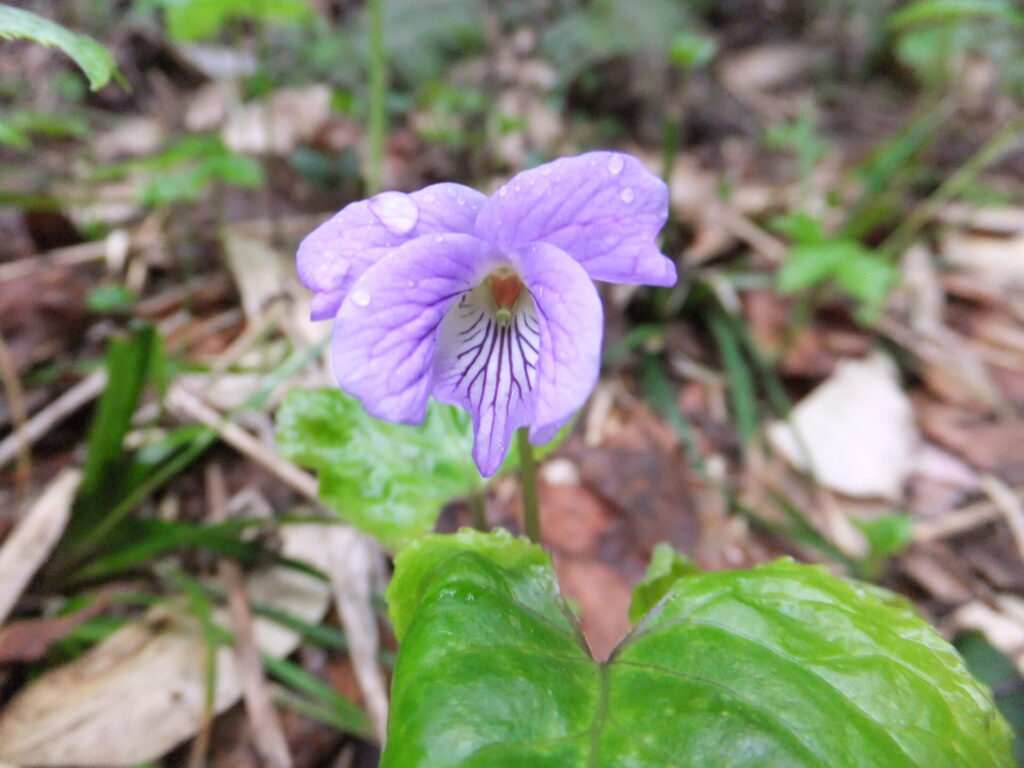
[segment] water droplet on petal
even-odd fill
[[[545,164],[540,167],[540,171],[542,175],[547,176],[551,174],[551,164]]]
[[[507,195],[508,192],[507,185],[503,185],[499,190],[499,195],[503,197]]]
[[[371,297],[367,291],[363,289],[356,289],[351,295],[351,299],[354,304],[360,307],[365,307],[369,305]]]
[[[434,237],[435,242],[441,243],[445,241],[445,239],[444,235],[438,234]]]
[[[613,175],[619,174],[624,169],[624,161],[622,155],[616,154],[609,159],[607,166],[609,172]]]
[[[422,197],[426,203],[434,203],[436,200],[436,195],[432,192],[428,192]]]
[[[517,184],[514,184],[514,190],[517,192],[521,191],[522,187],[523,186],[519,183],[515,183]]]
[[[464,198],[460,195],[459,194],[456,198],[456,200],[457,204],[461,206],[465,206],[466,202]]]
[[[397,192],[385,192],[377,195],[369,200],[369,207],[374,214],[393,234],[404,235],[412,231],[416,225],[418,220],[419,210],[414,201],[407,195]]]
[[[624,188],[620,193],[620,197],[623,202],[627,204],[631,204],[635,198],[635,194],[631,188]]]

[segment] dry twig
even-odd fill
[[[269,768],[288,768],[293,763],[279,717],[271,701],[254,633],[253,618],[241,569],[237,562],[223,557],[219,564],[219,573],[227,594],[228,611],[234,637],[235,653],[244,704],[252,726],[253,740],[263,762]],[[217,464],[210,464],[206,471],[206,487],[210,522],[223,522],[228,516],[228,503],[223,475]]]
[[[92,373],[44,408],[32,416],[19,428],[0,442],[0,467],[4,466],[16,456],[20,446],[24,445],[29,446],[36,442],[56,425],[83,406],[100,395],[107,382],[107,373],[102,370]]]

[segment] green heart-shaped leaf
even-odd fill
[[[382,760],[382,768],[546,768],[720,768],[887,768],[1010,768],[1009,733],[986,688],[969,676],[956,652],[902,600],[882,590],[832,577],[824,568],[779,561],[753,570],[687,575],[671,587],[604,664],[592,660],[570,611],[560,596],[550,560],[539,548],[505,533],[461,532],[454,536],[428,536],[409,545],[399,556],[387,599],[401,647],[395,672],[389,739]]]
[[[472,437],[468,416],[461,410],[431,402],[423,425],[415,427],[381,421],[369,416],[356,400],[336,390],[292,390],[277,414],[277,444],[285,456],[303,465],[319,470],[319,495],[326,504],[336,510],[344,520],[377,538],[393,550],[433,527],[442,506],[450,500],[480,488],[483,481],[471,457]]]

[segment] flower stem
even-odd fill
[[[524,528],[526,533],[530,540],[537,544],[541,544],[541,531],[537,487],[537,467],[532,446],[528,438],[528,430],[524,427],[517,430],[517,435],[520,465],[520,473],[523,502]]]
[[[486,518],[486,490],[475,491],[469,496],[468,501],[472,513],[473,521],[473,525],[477,530],[484,531],[488,530]]]

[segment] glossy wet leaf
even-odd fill
[[[1007,726],[995,712],[989,692],[969,675],[953,649],[897,597],[870,586],[842,581],[821,568],[780,561],[753,570],[698,574],[679,579],[604,664],[592,660],[559,593],[549,559],[541,550],[506,534],[463,531],[455,536],[422,538],[401,552],[387,597],[401,647],[395,672],[389,737],[382,768],[620,767],[841,768],[1011,768]]]
[[[472,438],[468,417],[458,409],[431,403],[424,424],[417,427],[383,422],[368,415],[356,400],[336,390],[297,390],[290,393],[277,416],[277,442],[284,455],[302,465],[319,470],[320,498],[347,522],[379,539],[393,549],[432,528],[444,503],[474,491],[483,483],[471,456]]]

